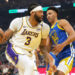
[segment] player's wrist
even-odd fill
[[[54,60],[50,60],[50,64],[48,65],[53,66],[55,65],[55,60],[53,59]]]
[[[63,48],[68,44],[65,42],[62,43]]]

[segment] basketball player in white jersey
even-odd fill
[[[19,18],[16,18],[11,22],[9,27],[7,31],[3,32],[5,33],[1,35],[6,36],[3,38],[3,42],[0,43],[4,43],[5,42],[10,38],[7,48],[6,53],[5,51],[6,57],[8,60],[10,62],[18,69],[19,73],[19,75],[38,75],[37,68],[36,69],[35,59],[34,50],[38,48],[39,46],[40,45],[41,45],[40,47],[44,47],[46,43],[46,39],[49,33],[50,28],[49,27],[47,24],[42,21],[43,17],[43,13],[42,6],[38,4],[31,4],[28,9],[30,16],[23,17]],[[43,52],[46,54],[48,54],[45,51]]]

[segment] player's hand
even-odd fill
[[[2,29],[0,27],[0,44],[2,44],[4,36],[4,33]]]
[[[56,72],[56,66],[54,64],[55,61],[54,60],[49,62],[50,67],[49,68],[49,72]]]
[[[0,38],[4,38],[3,37],[4,32],[3,31],[0,27]]]
[[[50,73],[55,72],[57,71],[55,70],[57,70],[55,65],[50,66],[52,65],[50,65],[49,70]]]
[[[63,50],[64,46],[65,45],[60,44],[56,44],[58,45],[54,46],[53,50],[52,48],[53,53],[57,55]]]

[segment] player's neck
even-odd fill
[[[32,27],[34,27],[38,25],[38,23],[34,18],[30,16],[29,21]]]
[[[55,19],[51,24],[52,27],[54,24],[57,24],[55,23],[59,20],[57,19]]]

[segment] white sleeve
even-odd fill
[[[22,18],[15,18],[15,19],[11,21],[9,28],[10,29],[14,32],[19,30],[22,24]]]
[[[48,37],[50,29],[49,25],[43,22],[42,27],[42,38],[45,39]]]

